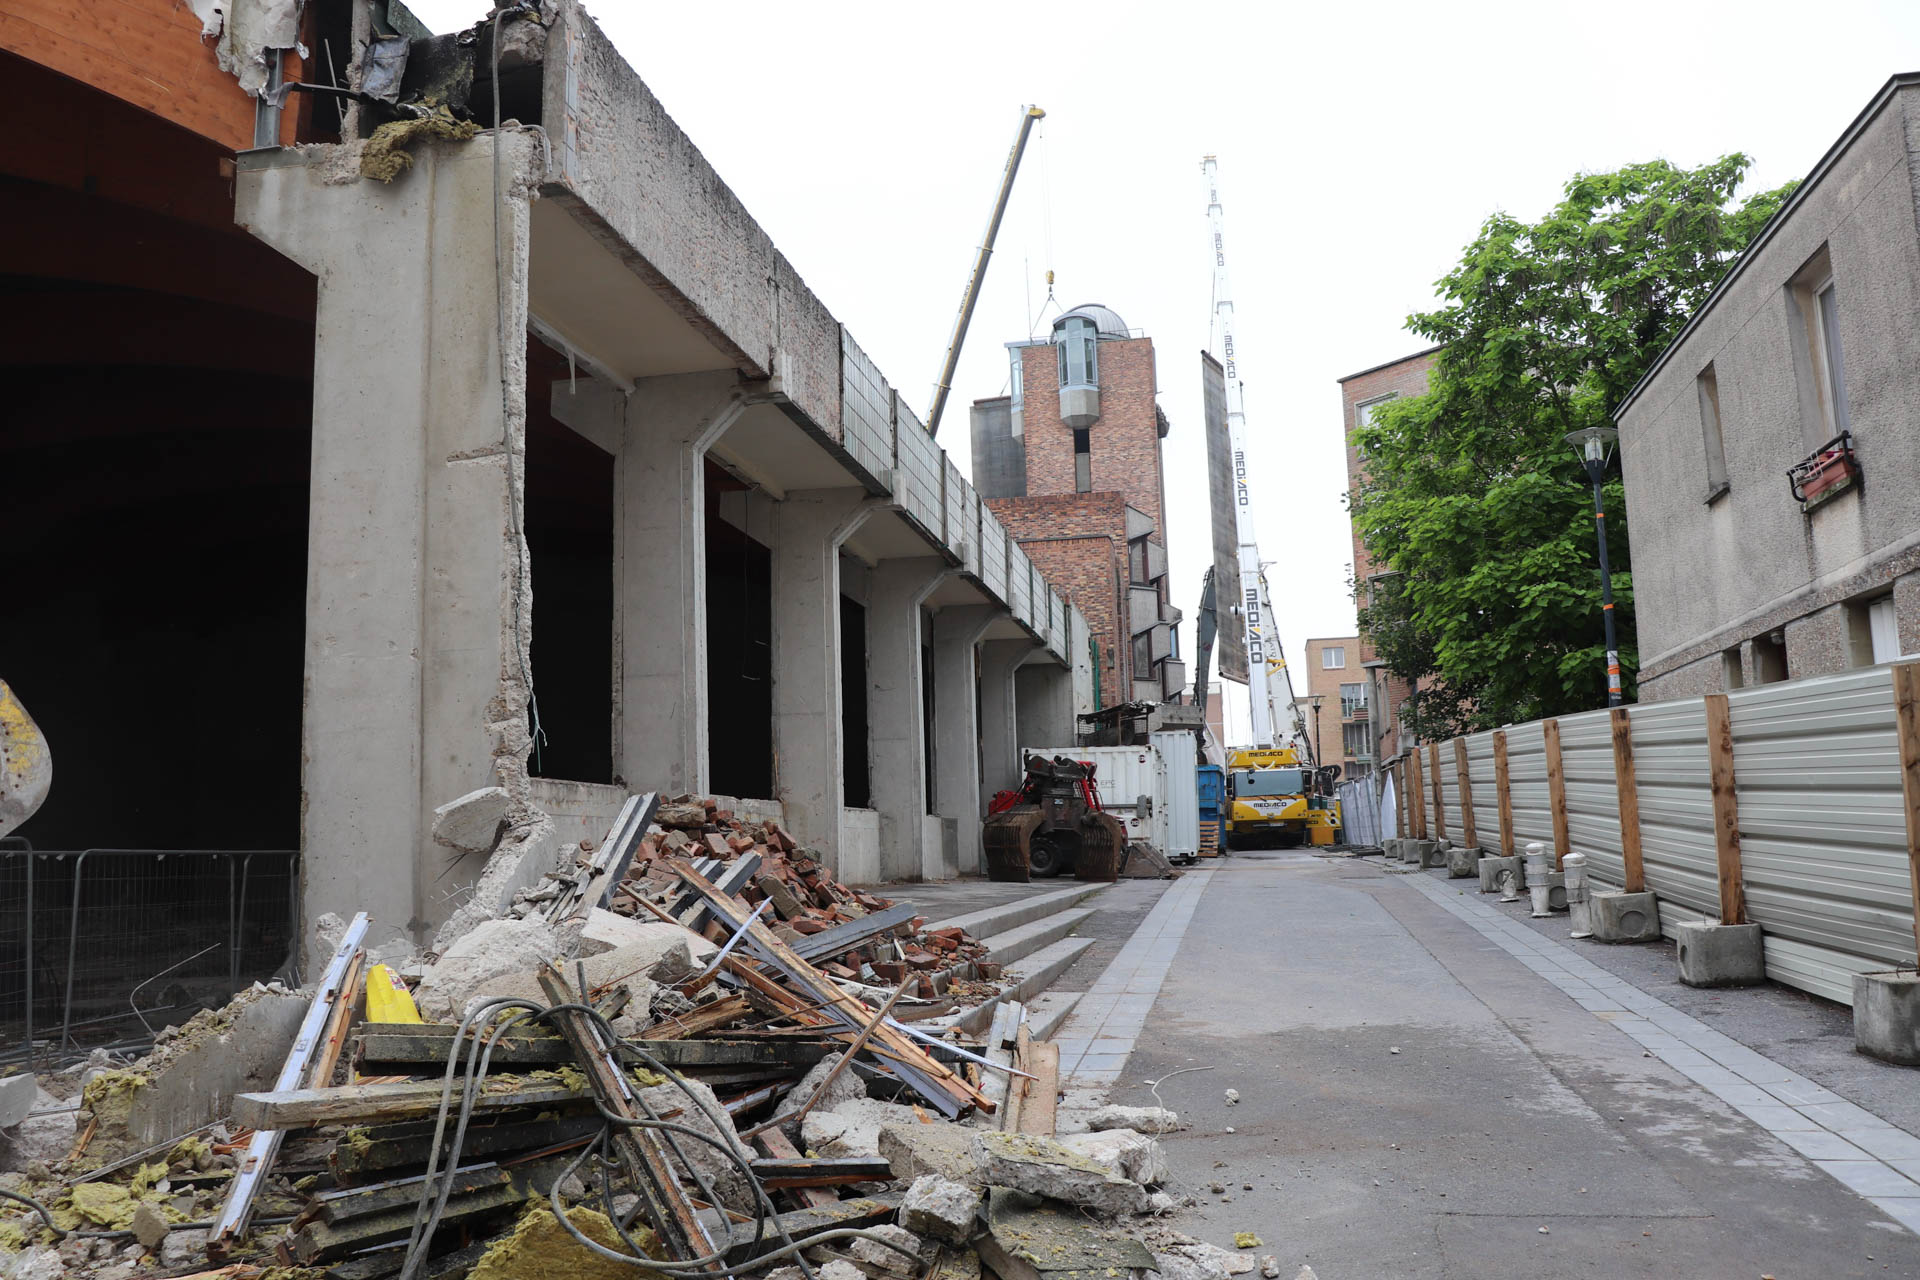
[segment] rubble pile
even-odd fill
[[[533,1276],[768,1275],[783,1280],[1033,1280],[1061,1270],[1222,1280],[1236,1255],[1172,1234],[1158,1219],[1176,1207],[1157,1137],[1179,1123],[1168,1111],[1117,1108],[1086,1134],[1056,1135],[1060,1057],[989,980],[983,946],[956,930],[932,930],[915,908],[841,886],[776,823],[738,819],[707,800],[634,798],[607,838],[434,956],[389,968],[364,954],[365,915],[342,930],[329,969],[301,999],[302,1022],[277,1044],[285,1062],[259,1062],[263,1009],[286,997],[257,991],[173,1034],[149,1060],[92,1063],[72,1104],[36,1088],[38,1122],[70,1120],[65,1139],[0,1176],[0,1280],[216,1274],[231,1280],[532,1280]],[[208,1113],[221,1117],[161,1143],[142,1142],[156,1115]],[[976,1035],[954,1008],[984,999],[991,1021]],[[198,1080],[211,1096],[177,1101]]]

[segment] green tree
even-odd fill
[[[1750,159],[1736,153],[1692,170],[1657,161],[1571,179],[1559,204],[1535,224],[1495,213],[1439,286],[1445,306],[1408,318],[1409,330],[1442,345],[1428,394],[1388,402],[1355,435],[1367,476],[1351,496],[1355,522],[1376,565],[1395,572],[1378,591],[1360,596],[1361,618],[1391,669],[1423,686],[1415,718],[1422,736],[1438,736],[1605,705],[1605,668],[1590,490],[1564,435],[1602,424],[1789,194],[1791,185],[1735,200]],[[1622,661],[1630,694],[1637,662],[1625,511],[1617,467],[1606,487],[1607,530]]]

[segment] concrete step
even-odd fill
[[[995,1006],[1008,999],[1028,1003],[1044,991],[1086,951],[1096,943],[1093,938],[1066,938],[1052,944],[1014,964],[1006,976],[1014,981],[998,995],[966,1011],[957,1018],[957,1024],[969,1034],[977,1035],[986,1030],[990,1024]]]
[[[1063,992],[1049,990],[1038,995],[1027,1007],[1027,1019],[1032,1038],[1040,1040],[1050,1040],[1063,1025],[1084,993],[1080,992]]]
[[[962,928],[973,938],[985,938],[1070,908],[1106,887],[1104,884],[1074,882],[1068,888],[1023,898],[930,923],[928,929]]]
[[[988,960],[1005,966],[1024,958],[1065,937],[1084,920],[1094,914],[1095,908],[1083,907],[1058,912],[983,939],[988,949]]]

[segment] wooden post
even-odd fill
[[[1733,743],[1728,700],[1725,694],[1704,695],[1718,874],[1721,924],[1747,923],[1733,756]]]
[[[1404,836],[1411,836],[1410,827],[1407,819],[1408,783],[1408,772],[1403,761],[1393,767],[1394,773],[1397,823],[1395,828]]]
[[[1503,729],[1494,732],[1495,781],[1497,797],[1497,808],[1500,826],[1501,856],[1510,857],[1514,855],[1515,840],[1514,836],[1506,734]]]
[[[1467,750],[1464,738],[1455,738],[1454,750],[1462,812],[1464,843],[1467,848],[1478,847],[1476,821],[1473,809]]]
[[[1410,814],[1410,837],[1415,839],[1426,838],[1426,817],[1424,783],[1421,766],[1419,746],[1415,745],[1408,753],[1408,761],[1411,783],[1408,795]]]
[[[1635,767],[1633,758],[1629,710],[1623,706],[1611,710],[1610,718],[1623,863],[1623,890],[1630,893],[1644,892],[1645,886]]]
[[[1920,950],[1920,664],[1902,663],[1891,668],[1895,698],[1897,731],[1901,761],[1904,806],[1910,876],[1916,910],[1915,931],[1916,947]]]
[[[1435,816],[1435,838],[1443,840],[1447,838],[1443,790],[1437,742],[1429,742],[1428,747],[1428,761],[1433,781],[1432,788],[1433,811]]]
[[[1542,721],[1554,845],[1554,870],[1562,869],[1564,857],[1571,847],[1566,805],[1565,784],[1558,720],[1549,718]]]

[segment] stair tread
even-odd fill
[[[1070,888],[1032,897],[1017,899],[930,923],[928,929],[964,928],[971,936],[980,937],[983,929],[998,932],[1015,926],[1001,923],[1010,917],[1025,922],[1066,908],[1106,887],[1100,884],[1077,884]]]
[[[1073,908],[1055,913],[991,936],[983,940],[989,949],[989,959],[999,955],[1006,947],[1032,936],[1056,929],[1067,931],[1094,914],[1096,908]]]

